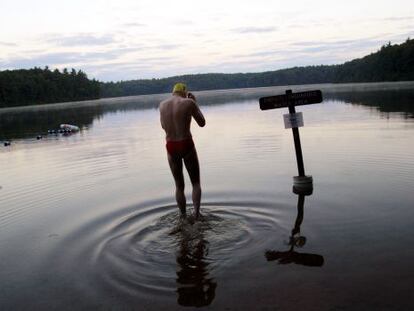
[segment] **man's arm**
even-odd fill
[[[206,123],[205,119],[194,98],[192,101],[193,105],[192,106],[192,116],[200,127],[204,127]]]
[[[162,112],[164,104],[163,106],[163,102],[161,102],[159,106],[160,120],[161,126],[164,130],[165,128],[163,120]]]

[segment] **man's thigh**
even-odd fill
[[[169,165],[177,187],[182,188],[184,187],[184,183],[183,168],[182,159],[175,157],[174,157],[169,154],[168,155],[168,159]]]
[[[200,172],[198,158],[197,153],[195,147],[191,152],[184,157],[184,161],[185,165],[190,177],[192,184],[200,183]]]

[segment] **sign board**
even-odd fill
[[[284,121],[285,129],[302,127],[304,126],[303,117],[302,113],[300,112],[296,113],[283,114]]]
[[[263,97],[259,99],[260,107],[261,110],[264,110],[280,108],[289,107],[289,103],[295,106],[302,105],[321,103],[322,101],[322,92],[319,90],[314,90],[312,91],[308,91],[288,94],[284,94],[275,96]]]

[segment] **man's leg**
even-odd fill
[[[196,150],[195,147],[192,151],[185,156],[184,161],[187,170],[189,174],[193,189],[192,194],[192,198],[195,211],[195,215],[196,219],[199,217],[200,213],[201,190],[200,181],[200,175],[199,164]]]
[[[172,157],[169,153],[168,155],[168,160],[170,167],[172,173],[175,181],[176,189],[176,200],[182,216],[186,216],[186,200],[184,192],[184,181],[183,170],[182,159]]]

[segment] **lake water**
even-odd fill
[[[306,173],[313,176],[314,194],[302,197],[292,192],[292,176],[298,175],[291,130],[284,129],[283,116],[287,109],[260,111],[258,101],[260,96],[282,93],[285,88],[281,87],[196,93],[207,121],[205,128],[192,127],[201,167],[203,221],[193,224],[180,222],[174,199],[174,188],[166,157],[164,134],[160,127],[157,103],[167,95],[131,97],[69,104],[0,110],[0,141],[11,140],[11,146],[0,146],[0,310],[93,310],[178,310],[189,307],[223,310],[407,310],[413,309],[414,248],[414,83],[291,86],[292,90],[323,89],[324,104],[297,107],[303,113],[305,126],[300,129]],[[69,123],[81,126],[81,132],[73,135],[47,134],[47,130],[57,128],[60,123]],[[191,187],[186,174],[187,202],[191,210]]]

